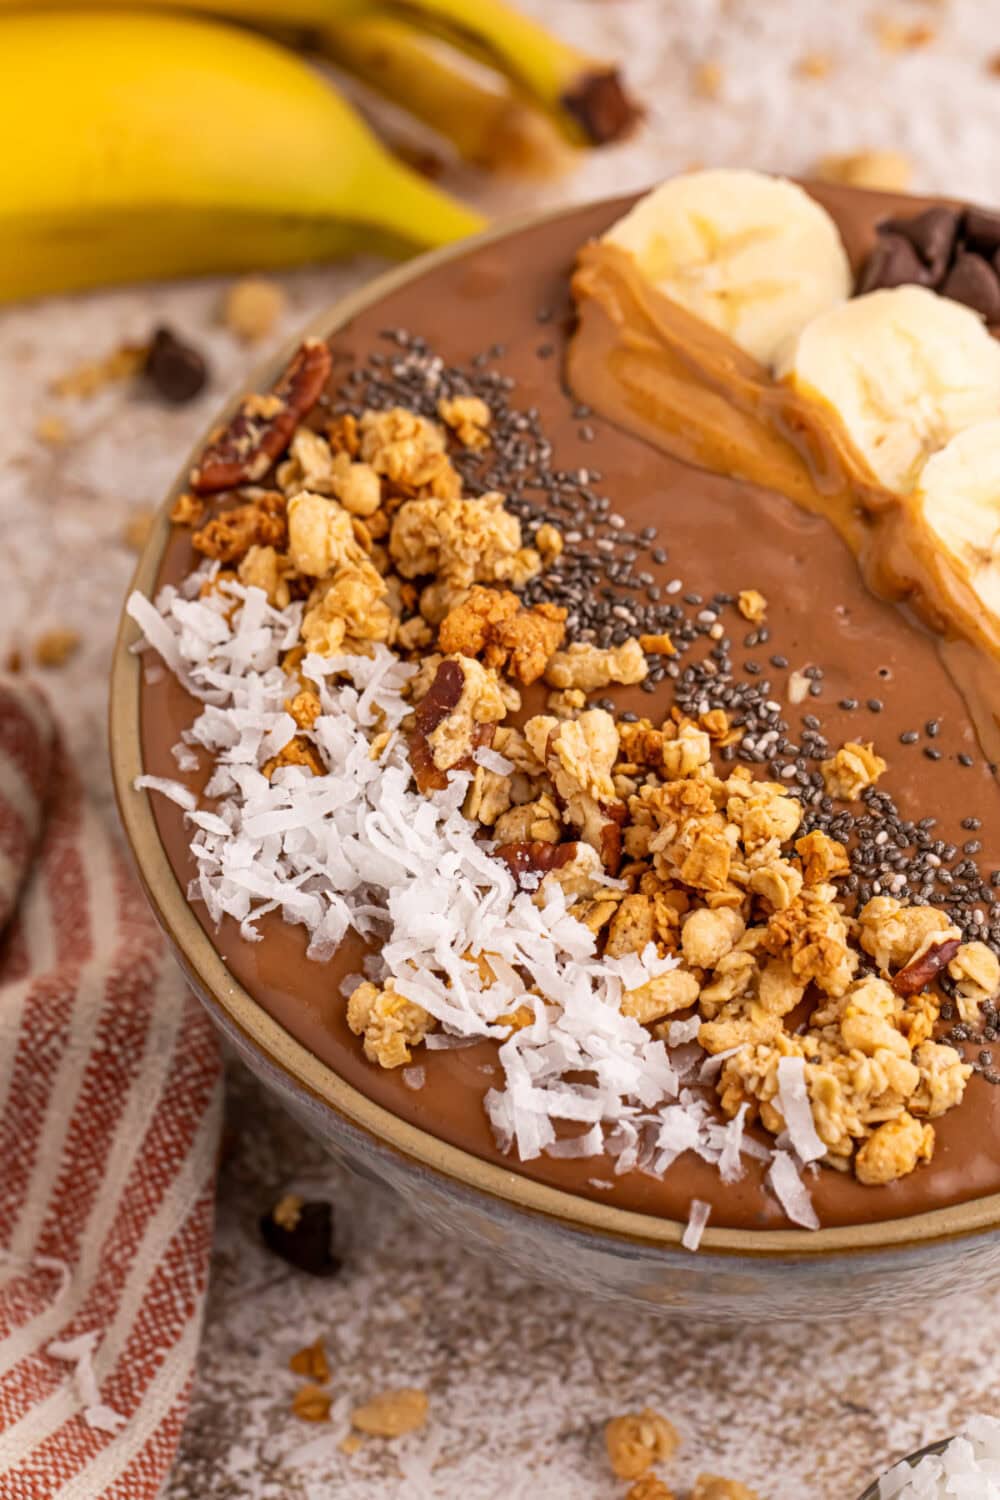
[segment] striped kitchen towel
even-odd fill
[[[0,679],[0,1500],[144,1500],[159,1493],[177,1446],[193,1378],[209,1256],[221,1102],[220,1062],[210,1024],[188,991],[119,849],[84,795],[41,697],[16,680]]]

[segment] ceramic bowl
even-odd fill
[[[697,1254],[681,1248],[683,1225],[588,1200],[537,1182],[452,1146],[381,1108],[347,1083],[281,1027],[234,978],[190,907],[164,851],[147,794],[133,789],[134,778],[143,772],[140,735],[140,660],[133,652],[138,632],[131,620],[123,617],[113,663],[110,730],[114,776],[122,822],[148,897],[196,993],[242,1060],[283,1101],[304,1127],[350,1167],[388,1183],[420,1216],[493,1258],[500,1257],[528,1276],[550,1278],[583,1291],[715,1320],[836,1318],[916,1302],[970,1285],[1000,1272],[1000,1195],[896,1221],[817,1231],[707,1229]],[[307,331],[325,338],[382,298],[468,249],[464,245],[432,253],[391,272],[333,308]],[[133,585],[145,593],[154,592],[170,529],[168,513],[181,479],[159,513],[139,563]],[[265,389],[287,361],[291,347],[255,375]],[[530,220],[483,236],[493,241]]]

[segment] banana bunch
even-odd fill
[[[169,12],[141,0],[95,8],[69,0],[53,5],[0,1],[0,301],[132,280],[321,262],[362,249],[397,253],[432,247],[477,231],[484,220],[392,156],[318,70],[279,41],[289,32],[450,137],[464,156],[483,165],[512,164],[535,170],[555,168],[572,144],[601,142],[623,132],[635,117],[613,70],[596,64],[497,0],[269,0],[173,0]],[[210,9],[215,17],[179,13]]]
[[[860,471],[895,499],[915,556],[926,557],[951,598],[970,588],[983,608],[1000,621],[1000,346],[976,311],[921,286],[905,285],[851,297],[852,275],[836,224],[825,210],[794,184],[753,172],[710,170],[670,180],[643,197],[604,237],[630,254],[646,281],[724,334],[809,401],[828,412],[852,447]]]

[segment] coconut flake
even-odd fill
[[[827,1148],[817,1133],[806,1085],[804,1059],[800,1057],[782,1057],[777,1064],[778,1100],[780,1111],[784,1119],[791,1145],[795,1153],[804,1165],[826,1156]]]
[[[414,1091],[418,1091],[423,1088],[426,1080],[426,1071],[421,1065],[407,1066],[401,1071],[401,1078],[406,1087]]]
[[[693,1252],[698,1250],[705,1227],[709,1219],[711,1211],[710,1205],[700,1199],[692,1199],[689,1208],[688,1220],[681,1241],[683,1247]]]
[[[498,752],[487,746],[479,746],[474,750],[472,758],[476,764],[501,776],[509,776],[515,769],[514,763]]]
[[[985,1415],[975,1415],[968,1420],[962,1431],[952,1439],[940,1454],[926,1455],[913,1465],[903,1460],[881,1477],[878,1486],[879,1500],[959,1500],[1000,1500],[1000,1419]]]
[[[815,1230],[819,1228],[819,1222],[807,1189],[801,1178],[794,1158],[790,1153],[780,1150],[775,1152],[767,1176],[767,1180],[788,1218],[803,1227]]]
[[[180,782],[171,779],[148,775],[140,775],[134,779],[133,786],[138,790],[156,791],[185,810],[192,811],[197,807],[197,799],[194,793]]]

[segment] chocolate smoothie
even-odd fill
[[[568,213],[462,255],[410,281],[332,336],[331,400],[373,352],[392,350],[383,332],[398,328],[423,337],[447,363],[464,364],[495,345],[489,364],[514,382],[509,399],[519,408],[536,408],[559,470],[580,471],[610,500],[630,535],[655,527],[656,541],[634,565],[650,574],[648,589],[665,591],[681,579],[684,596],[735,594],[751,585],[768,598],[767,633],[751,645],[733,642],[733,658],[749,678],[765,677],[796,734],[806,716],[817,715],[830,745],[870,738],[890,764],[882,783],[904,820],[936,819],[931,837],[953,846],[952,863],[972,841],[987,874],[1000,859],[1000,807],[995,780],[962,691],[932,629],[899,596],[907,591],[866,565],[865,543],[878,500],[853,490],[849,466],[820,456],[812,473],[775,424],[764,424],[758,448],[750,425],[729,431],[724,402],[705,423],[692,395],[689,424],[671,444],[647,440],[659,418],[654,404],[635,421],[613,398],[613,381],[578,378],[581,345],[566,359],[576,325],[570,283],[579,249],[622,213],[622,203],[606,203]],[[273,915],[262,918],[260,943],[246,943],[228,917],[214,930],[201,903],[192,907],[237,981],[287,1030],[356,1088],[412,1123],[470,1152],[560,1188],[647,1213],[684,1221],[693,1197],[710,1204],[712,1225],[755,1228],[784,1227],[787,1221],[753,1160],[739,1182],[723,1184],[714,1166],[687,1151],[659,1178],[634,1171],[615,1176],[613,1161],[598,1158],[517,1160],[496,1147],[482,1099],[500,1077],[494,1041],[420,1053],[423,1087],[409,1087],[401,1071],[374,1066],[347,1025],[340,980],[360,967],[362,944],[351,937],[327,963],[306,959],[306,934]],[[874,1187],[826,1167],[810,1175],[809,1188],[821,1225],[840,1225],[905,1216],[1000,1190],[1000,1092],[987,1068],[971,1077],[962,1104],[937,1121],[934,1160],[896,1182]],[[178,780],[173,749],[198,707],[170,674],[142,687],[142,744],[146,772]],[[899,207],[898,199],[826,188],[821,194],[855,263],[869,250],[876,221]],[[193,873],[189,829],[178,806],[154,798],[157,827],[182,885]],[[617,711],[663,719],[673,702],[674,682],[665,676],[656,683],[608,689]],[[186,531],[175,529],[162,563],[158,583],[179,581],[198,563]],[[789,703],[790,673],[818,667],[805,700]],[[601,331],[584,312],[584,331],[595,359],[601,357]],[[201,769],[178,778],[200,790],[210,770],[205,756]]]

